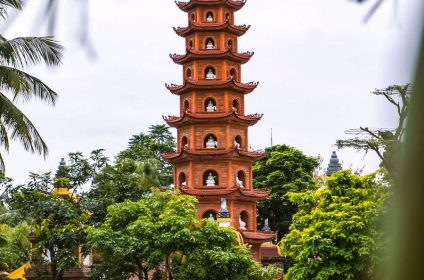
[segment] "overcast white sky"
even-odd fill
[[[347,0],[249,0],[245,7],[235,15],[237,24],[252,24],[250,31],[239,40],[240,51],[255,50],[255,56],[243,69],[243,81],[260,81],[260,87],[246,98],[247,113],[265,113],[264,119],[250,130],[250,142],[254,148],[259,149],[270,145],[270,127],[274,133],[274,144],[289,144],[312,156],[322,155],[327,164],[336,139],[345,137],[343,131],[363,125],[371,127],[393,127],[396,121],[395,113],[383,99],[369,94],[374,88],[410,82],[413,74],[413,66],[419,39],[423,1],[413,0],[401,0],[396,11],[395,0],[387,0],[367,25],[361,22],[374,0],[365,5],[359,5]],[[173,0],[90,0],[89,9],[91,38],[97,54],[96,59],[90,59],[85,51],[76,41],[81,0],[61,1],[58,38],[66,47],[63,65],[55,70],[42,67],[30,68],[30,72],[43,80],[61,95],[55,108],[34,101],[23,106],[25,112],[36,125],[49,146],[50,153],[47,159],[24,152],[18,144],[13,145],[9,155],[4,154],[7,166],[7,175],[20,183],[26,182],[29,171],[46,171],[55,170],[60,159],[73,151],[81,151],[87,154],[93,149],[104,148],[112,159],[124,147],[131,135],[146,131],[151,124],[163,124],[162,115],[178,114],[178,98],[170,94],[164,87],[165,82],[182,83],[182,69],[170,60],[168,53],[184,53],[184,40],[174,33],[171,26],[187,26],[187,16],[176,7]],[[37,24],[36,18],[40,1],[30,1],[22,15],[6,33],[8,37],[31,35]],[[344,167],[363,168],[367,171],[373,171],[378,165],[377,157],[343,149],[339,154]]]

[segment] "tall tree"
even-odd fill
[[[173,180],[173,173],[172,166],[164,161],[161,156],[164,153],[175,152],[175,140],[171,133],[166,125],[151,125],[147,134],[141,133],[138,135],[134,135],[129,141],[128,148],[118,154],[118,160],[127,159],[143,162],[150,159],[150,163],[158,167],[160,184],[162,186],[168,186],[172,184]],[[151,159],[156,159],[156,163]]]
[[[318,279],[324,280],[347,279],[373,279],[376,267],[379,262],[379,254],[384,246],[385,240],[384,232],[380,230],[378,223],[385,214],[389,195],[387,186],[376,178],[375,174],[360,177],[349,171],[339,171],[327,179],[326,186],[316,190],[311,190],[300,193],[292,193],[288,195],[291,201],[299,207],[299,211],[293,216],[293,222],[290,228],[290,232],[281,240],[281,247],[284,255],[292,259],[293,263],[285,277],[289,280]]]
[[[112,165],[106,166],[94,179],[94,183],[91,189],[84,197],[84,203],[88,209],[92,212],[91,219],[92,223],[97,223],[102,221],[106,216],[108,207],[113,204],[117,203],[121,203],[127,200],[136,201],[147,195],[154,188],[159,187],[159,175],[157,167],[157,160],[153,159],[147,160],[143,163],[136,161],[127,159],[123,159]]]
[[[255,188],[271,188],[271,193],[268,198],[259,202],[258,207],[260,226],[265,218],[269,219],[271,228],[279,233],[279,238],[288,232],[292,220],[292,216],[296,211],[296,207],[288,198],[286,194],[289,192],[299,192],[310,189],[315,189],[316,185],[313,179],[313,174],[314,170],[318,165],[318,159],[306,156],[300,151],[294,148],[284,145],[276,145],[266,149],[266,156],[261,160],[255,163],[253,168],[254,184]]]
[[[398,120],[396,127],[388,129],[382,128],[373,129],[368,127],[361,127],[358,129],[353,129],[346,132],[349,134],[356,134],[362,136],[343,140],[337,140],[336,144],[339,149],[344,148],[351,148],[367,152],[371,150],[381,159],[381,167],[385,168],[393,178],[396,177],[396,163],[398,163],[400,158],[400,152],[402,149],[402,140],[404,136],[405,124],[408,112],[410,102],[411,84],[407,84],[405,85],[396,85],[390,86],[384,89],[377,89],[371,93],[378,96],[383,96],[396,110],[398,116]]]
[[[48,65],[59,65],[61,60],[62,46],[50,37],[22,37],[9,40],[0,35],[0,145],[8,152],[10,140],[15,140],[21,142],[25,150],[35,153],[46,155],[48,151],[47,145],[35,127],[26,115],[15,105],[18,100],[29,101],[35,98],[43,101],[54,106],[57,97],[56,93],[39,79],[27,73],[22,70],[25,66],[34,65],[44,62]],[[8,8],[22,9],[22,0],[2,0],[0,3],[0,17],[6,18]],[[4,161],[0,152],[0,168],[4,170]],[[11,95],[12,99],[8,99],[7,95]]]

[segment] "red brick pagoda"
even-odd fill
[[[188,13],[188,27],[174,28],[175,32],[186,39],[186,55],[170,55],[174,62],[183,66],[184,85],[166,85],[170,92],[180,97],[180,115],[163,117],[169,126],[177,128],[177,153],[163,155],[166,160],[174,164],[174,184],[182,193],[196,196],[199,201],[197,207],[199,218],[218,219],[221,226],[232,226],[240,231],[245,243],[250,245],[254,259],[261,261],[261,245],[274,239],[276,235],[270,231],[264,232],[257,231],[256,211],[256,202],[266,197],[270,192],[253,189],[252,162],[263,157],[264,153],[249,151],[248,127],[257,123],[263,116],[258,114],[245,115],[245,95],[251,93],[259,84],[251,82],[246,84],[241,82],[241,65],[249,61],[253,54],[252,52],[238,53],[238,37],[244,34],[250,27],[245,25],[239,26],[234,24],[234,13],[244,6],[246,0],[191,0],[187,2],[176,2],[179,8]]]

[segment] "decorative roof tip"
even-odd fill
[[[247,0],[190,0],[186,2],[180,1],[175,1],[176,5],[181,9],[184,11],[188,11],[192,8],[197,5],[214,5],[225,4],[231,7],[236,10],[238,10],[244,6],[246,4]]]

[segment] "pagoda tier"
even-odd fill
[[[176,95],[180,95],[194,90],[219,90],[223,89],[230,90],[241,93],[246,94],[250,93],[258,87],[259,82],[240,83],[235,81],[234,79],[220,80],[210,80],[204,79],[206,80],[185,80],[183,85],[165,84],[165,85],[170,92]]]
[[[267,197],[271,192],[268,190],[257,190],[259,189],[251,190],[245,190],[241,188],[235,186],[229,189],[227,188],[213,188],[215,189],[210,188],[194,189],[180,188],[180,191],[185,194],[194,195],[199,198],[202,198],[202,201],[213,200],[224,197],[230,200],[242,199],[245,201],[252,201],[256,202]]]
[[[227,32],[234,35],[241,36],[245,34],[250,28],[250,25],[235,25],[231,24],[229,20],[224,21],[226,22],[220,23],[197,23],[193,21],[190,21],[188,27],[173,27],[174,30],[179,36],[184,37],[188,36],[194,33],[194,32],[207,31],[217,32],[218,31]]]
[[[164,154],[162,155],[163,159],[173,164],[184,161],[204,159],[204,160],[223,159],[235,159],[242,160],[250,162],[262,159],[266,153],[262,151],[244,151],[235,147],[232,149],[207,149],[195,150],[183,148],[180,152]]]
[[[176,1],[177,6],[182,10],[186,12],[188,12],[193,9],[199,6],[210,6],[208,7],[217,6],[223,6],[232,9],[236,11],[240,10],[245,4],[247,0],[189,0],[191,1],[187,2]]]
[[[201,124],[212,121],[215,123],[225,123],[244,124],[248,126],[251,126],[255,124],[262,118],[263,114],[256,114],[244,116],[238,114],[234,111],[227,113],[214,112],[204,113],[198,113],[184,112],[182,117],[175,116],[171,116],[163,117],[166,122],[169,126],[177,128],[188,125]]]
[[[194,60],[219,59],[226,59],[237,63],[244,64],[248,62],[254,54],[254,52],[235,53],[229,48],[225,50],[213,49],[214,50],[207,49],[198,51],[193,49],[187,49],[186,55],[170,54],[171,59],[177,64],[183,65]]]

